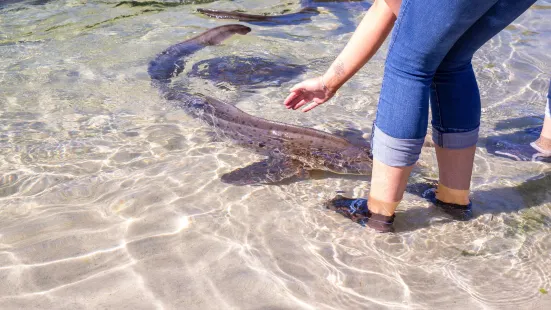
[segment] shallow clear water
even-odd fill
[[[215,26],[231,22],[208,19],[194,12],[198,7],[282,13],[299,7],[290,1],[215,1],[199,5],[133,6],[115,1],[11,1],[0,4],[0,299],[1,309],[31,308],[198,309],[232,308],[323,309],[397,308],[500,309],[542,309],[551,307],[551,218],[551,167],[545,164],[518,163],[486,154],[484,137],[500,135],[515,141],[527,140],[521,130],[541,124],[551,65],[551,2],[542,0],[481,49],[474,59],[484,105],[483,122],[473,181],[476,219],[465,223],[453,222],[416,195],[408,194],[399,209],[395,234],[377,235],[323,208],[322,202],[343,190],[347,196],[364,196],[369,188],[369,177],[314,174],[312,179],[269,186],[233,186],[219,182],[220,175],[258,160],[259,156],[225,142],[214,141],[207,126],[168,106],[151,85],[146,69],[148,61],[165,48]],[[307,114],[284,110],[282,103],[291,84],[324,71],[349,38],[351,31],[362,15],[357,11],[323,9],[310,23],[276,27],[253,26],[252,32],[198,52],[188,62],[187,70],[198,61],[220,56],[257,56],[307,67],[306,72],[290,81],[266,83],[261,87],[234,86],[182,74],[179,80],[198,93],[210,94],[255,115],[356,137],[371,130],[381,79],[386,46],[331,102]],[[427,148],[410,182],[436,177],[435,155]]]

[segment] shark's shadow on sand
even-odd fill
[[[217,83],[228,83],[234,86],[245,86],[250,89],[269,87],[279,87],[306,72],[307,67],[303,65],[292,64],[282,60],[276,60],[255,56],[250,57],[232,56],[224,56],[202,60],[194,64],[188,74],[189,77],[197,77]]]

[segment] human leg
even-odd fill
[[[551,97],[551,79],[548,91],[547,102],[545,110],[545,114],[544,123],[540,136],[532,145],[537,150],[542,153],[550,153],[549,156],[551,156],[551,103],[550,105]]]
[[[544,125],[541,134],[541,136],[547,139],[551,139],[551,102],[550,104],[551,98],[551,81],[550,79],[550,84],[548,89],[547,102],[545,110],[545,116]]]
[[[372,138],[374,161],[369,209],[373,213],[387,215],[392,214],[402,197],[412,165],[417,161],[422,147],[428,121],[428,97],[443,94],[439,102],[444,102],[440,107],[437,115],[435,139],[441,174],[442,188],[448,189],[446,197],[464,198],[458,202],[467,202],[480,116],[480,98],[470,60],[477,49],[510,22],[505,18],[488,17],[484,22],[478,22],[486,13],[493,10],[498,1],[478,3],[480,2],[443,3],[439,1],[406,1],[403,4],[395,27],[389,49],[377,115]],[[449,57],[447,67],[439,67],[459,41],[463,41],[457,49],[459,57]],[[461,39],[468,31],[480,33],[470,38],[471,44]],[[460,209],[462,218],[471,213]],[[468,109],[457,104],[467,102]],[[525,8],[518,11],[517,16],[528,7],[525,2]],[[458,162],[461,169],[452,169]],[[445,187],[446,182],[456,189]],[[511,7],[500,3],[499,7]]]
[[[529,144],[525,143],[515,143],[494,137],[489,139],[486,146],[489,153],[499,156],[519,161],[534,161],[547,163],[551,163],[551,106],[550,102],[551,98],[551,82],[548,90],[547,103],[545,109],[544,123],[537,140]],[[528,132],[533,132],[533,129]]]
[[[481,107],[479,91],[471,61],[475,52],[486,42],[512,22],[536,1],[530,0],[499,0],[463,34],[449,51],[436,71],[431,88],[431,103],[433,135],[439,168],[439,187],[436,194],[436,199],[440,202],[451,204],[467,206],[475,151],[478,138],[478,128],[480,123]]]
[[[372,213],[387,215],[392,214],[402,197],[413,164],[417,161],[422,147],[428,121],[428,99],[431,95],[431,88],[440,65],[460,38],[499,1],[481,2],[442,3],[438,1],[411,1],[405,0],[402,4],[400,14],[396,23],[389,49],[377,115],[373,130],[372,141],[374,160],[369,208]],[[473,53],[484,43],[508,24],[503,22],[506,18],[501,19],[502,28],[489,18],[485,23],[480,23],[478,37],[470,38],[475,42],[458,50],[468,61],[450,56],[450,61],[460,60],[458,64],[449,68],[441,68],[433,93],[437,94],[444,91],[442,100],[449,101],[446,97],[455,96],[461,99],[450,102],[469,102],[469,109],[453,104],[448,104],[440,109],[445,115],[436,115],[449,120],[446,115],[451,115],[452,123],[446,121],[435,134],[440,168],[443,172],[441,176],[442,184],[451,184],[459,189],[443,187],[449,189],[447,197],[455,197],[459,190],[468,193],[461,198],[468,198],[469,187],[480,116],[480,100],[476,83],[470,62]],[[462,220],[471,213],[461,211]],[[461,169],[450,169],[459,162]],[[453,122],[454,116],[460,125],[456,127]],[[467,117],[458,117],[457,111]],[[473,50],[469,56],[468,46]]]
[[[389,48],[376,121],[374,127],[372,140],[374,160],[369,208],[373,213],[388,214],[394,213],[394,208],[388,206],[397,206],[403,195],[409,174],[414,163],[418,160],[427,130],[430,88],[438,66],[456,42],[496,1],[479,2],[473,1],[456,2],[450,3],[436,0],[428,1],[412,1],[405,0],[402,5]]]
[[[547,102],[545,114],[548,120],[551,119],[551,102],[550,104],[551,98],[551,81],[550,79],[550,84],[548,89]],[[547,137],[551,137],[551,123],[550,126],[547,127],[547,129],[544,129],[545,135]]]

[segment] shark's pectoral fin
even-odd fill
[[[222,175],[221,180],[225,183],[236,185],[244,185],[263,184],[276,183],[294,176],[305,176],[307,174],[300,162],[287,158],[271,157],[266,159],[238,169]]]

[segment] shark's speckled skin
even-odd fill
[[[332,9],[330,3],[342,3],[351,10],[366,10],[369,8],[370,4],[361,0],[300,0],[301,9],[298,12],[275,15],[265,15],[251,14],[240,12],[224,11],[220,10],[204,9],[201,8],[197,9],[198,12],[210,17],[220,19],[231,19],[254,24],[270,25],[293,24],[308,22],[311,18],[311,17],[319,14],[318,7],[322,3],[331,10]],[[347,21],[343,21],[344,23],[348,23]]]
[[[293,13],[277,15],[259,15],[237,12],[223,11],[219,10],[203,9],[199,8],[197,11],[207,16],[219,19],[231,19],[243,22],[256,23],[261,22],[265,24],[267,23],[280,24],[287,24],[291,23],[294,24],[310,20],[311,16],[319,15],[319,12],[314,8],[304,8],[297,12]]]
[[[236,184],[247,184],[276,182],[308,170],[316,169],[348,174],[368,174],[371,168],[370,149],[362,145],[354,144],[344,138],[318,130],[271,121],[250,115],[231,105],[211,97],[201,97],[180,91],[170,89],[170,79],[183,70],[183,57],[188,56],[204,46],[217,44],[234,34],[247,34],[251,29],[241,25],[226,25],[209,30],[196,37],[170,47],[150,62],[148,71],[154,83],[160,90],[162,95],[176,106],[184,110],[191,115],[202,120],[214,128],[219,137],[229,139],[260,154],[268,156],[267,160],[235,171],[223,176],[221,180]]]

